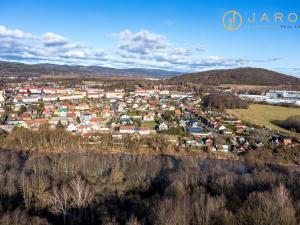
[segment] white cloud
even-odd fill
[[[175,46],[165,36],[144,30],[135,33],[129,30],[125,30],[118,33],[110,34],[109,36],[117,39],[117,43],[113,49],[101,49],[92,47],[82,43],[74,42],[63,36],[51,32],[41,35],[36,35],[19,30],[10,30],[3,26],[0,26],[0,60],[10,60],[26,62],[47,62],[65,64],[63,63],[93,65],[97,65],[126,68],[131,67],[142,67],[184,71],[197,71],[209,69],[234,67],[246,65],[252,61],[246,58],[226,58],[215,56],[208,56],[204,57],[198,55],[206,50],[200,45]]]
[[[50,32],[45,34],[41,37],[41,39],[44,43],[45,45],[50,47],[53,46],[61,46],[67,44],[69,42],[68,39],[60,35],[53,33]]]
[[[144,30],[140,30],[142,31],[135,33],[133,33],[129,30],[125,30],[121,32],[120,31],[119,38],[120,38],[119,45],[118,47],[123,50],[134,53],[145,54],[149,54],[153,51],[155,51],[165,49],[170,45],[168,41],[164,36],[149,32],[150,31]]]
[[[31,33],[27,33],[17,29],[12,30],[8,29],[4,26],[0,26],[0,37],[9,38],[34,38],[34,34],[33,36]]]

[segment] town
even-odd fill
[[[100,142],[96,137],[102,134],[109,134],[115,144],[123,145],[125,137],[137,138],[164,134],[168,141],[178,148],[184,149],[201,150],[224,153],[243,153],[249,150],[261,148],[267,145],[296,145],[299,141],[294,137],[289,137],[282,133],[252,124],[246,123],[234,115],[224,112],[213,110],[204,106],[203,97],[205,95],[194,92],[179,91],[171,85],[155,85],[145,88],[137,84],[132,88],[115,88],[108,82],[85,82],[74,85],[63,85],[59,82],[35,82],[30,81],[17,84],[9,83],[0,93],[0,112],[1,122],[0,129],[8,133],[12,132],[14,128],[19,127],[32,130],[43,128],[52,129],[61,128],[71,133],[81,135],[95,143]],[[270,100],[282,96],[299,95],[299,92],[269,91],[264,99]],[[259,101],[263,97],[248,95],[238,95],[242,99],[249,98],[253,101]]]

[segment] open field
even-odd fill
[[[255,124],[284,132],[295,135],[296,134],[280,127],[275,125],[276,124],[271,123],[272,120],[283,120],[290,116],[296,115],[300,115],[300,108],[283,107],[279,106],[267,105],[255,104],[251,104],[248,109],[231,109],[226,112],[231,113],[236,115],[243,120],[250,123]]]
[[[154,127],[158,124],[154,121],[143,121],[142,124],[143,126]]]

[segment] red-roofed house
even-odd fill
[[[125,134],[134,134],[135,132],[135,127],[133,126],[120,126],[119,131],[120,133]]]

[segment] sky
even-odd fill
[[[273,70],[300,77],[300,44],[300,0],[294,0],[199,0],[109,0],[86,1],[82,0],[25,0],[0,0],[0,60],[30,63],[44,63],[92,65],[120,68],[131,68],[135,67],[161,69],[185,72],[190,72],[224,68],[251,67],[260,67]],[[223,18],[224,14],[231,10],[237,11],[241,17],[235,16],[232,27],[237,27],[242,18],[241,26],[235,30],[227,30],[224,25],[229,25],[231,13]],[[274,21],[274,13],[281,13],[282,21]],[[256,17],[255,23],[249,23],[248,18],[252,19],[254,12]],[[293,22],[288,20],[289,15]],[[264,21],[260,20],[264,16]]]

